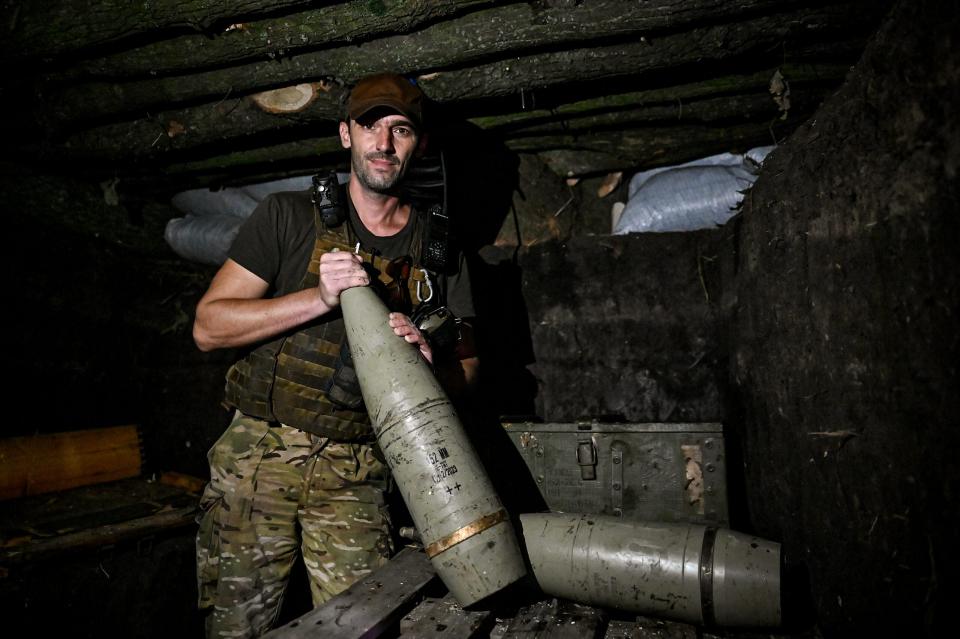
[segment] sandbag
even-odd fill
[[[676,166],[660,167],[639,173],[632,178],[628,188],[628,201],[614,228],[613,233],[685,231],[716,227],[725,223],[734,215],[746,191],[756,179],[763,160],[773,147],[759,147],[742,154],[723,153]]]
[[[214,190],[203,188],[180,192],[171,199],[172,206],[185,213],[184,217],[170,219],[165,229],[164,237],[175,253],[187,260],[217,266],[223,264],[242,223],[265,197],[271,193],[287,191],[304,191],[312,186],[312,176],[300,176],[280,180]],[[339,174],[340,182],[347,180],[349,174]]]
[[[228,252],[245,218],[224,214],[209,214],[200,216],[195,214],[169,220],[165,228],[164,238],[177,255],[191,261],[217,266],[221,265],[226,261]]]

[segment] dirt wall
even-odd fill
[[[740,223],[732,372],[745,415],[732,423],[742,436],[752,521],[761,533],[779,540],[808,565],[820,626],[828,636],[920,636],[945,621],[944,589],[957,526],[956,493],[958,323],[958,165],[960,158],[960,60],[955,44],[960,25],[951,2],[901,2],[840,91],[770,157],[745,206]]]

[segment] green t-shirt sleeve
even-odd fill
[[[229,258],[273,286],[280,271],[282,229],[280,211],[275,197],[270,195],[263,200],[241,227],[228,253]]]

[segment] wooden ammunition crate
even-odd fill
[[[682,522],[726,525],[728,521],[725,456],[722,426],[718,423],[539,423],[504,423],[505,429],[526,464],[550,511],[606,514],[638,521]]]

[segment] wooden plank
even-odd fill
[[[468,639],[485,636],[493,620],[492,611],[465,611],[451,594],[443,598],[428,598],[402,619],[400,623],[401,636],[405,639]]]
[[[539,637],[536,633],[545,628],[556,609],[557,603],[555,599],[538,602],[521,608],[512,619],[508,621],[506,631],[501,635],[504,639],[508,638],[515,639],[521,637]]]
[[[439,613],[439,609],[442,599],[432,597],[428,597],[400,620],[400,632],[402,637],[414,632],[416,627],[422,623],[430,623],[435,621]]]
[[[698,635],[695,626],[681,623],[640,618],[636,621],[613,620],[608,625],[603,639],[720,639],[720,637],[706,634]]]
[[[29,437],[16,437],[0,440],[0,500],[57,491],[97,483],[137,476],[141,470],[140,438],[137,427],[131,425],[38,435]]]
[[[608,625],[603,639],[639,639],[640,635],[635,623],[631,621],[611,620]]]
[[[196,504],[186,507],[166,509],[150,516],[76,532],[42,540],[31,540],[27,538],[20,540],[12,540],[13,546],[0,549],[0,564],[9,565],[44,559],[69,551],[101,547],[133,539],[140,538],[159,531],[194,525],[194,518],[197,511]]]
[[[639,616],[634,624],[633,634],[627,636],[635,639],[697,639],[699,635],[696,627],[690,624]]]
[[[400,618],[413,608],[421,595],[422,591],[438,579],[427,557],[421,550],[406,547],[385,565],[321,606],[282,627],[268,633],[263,637],[273,639],[296,639],[321,636],[325,639],[372,639],[381,636],[399,622]]]
[[[512,619],[508,617],[502,618],[497,617],[495,624],[489,634],[489,639],[503,639],[505,636]]]
[[[177,529],[194,528],[199,497],[156,481],[134,478],[101,484],[94,484],[55,493],[32,496],[0,502],[0,564],[10,565],[56,557],[69,552],[86,550]]]
[[[602,636],[603,629],[606,625],[606,613],[599,609],[579,604],[555,600],[541,602],[521,609],[511,622],[503,635],[503,639],[594,639]]]

